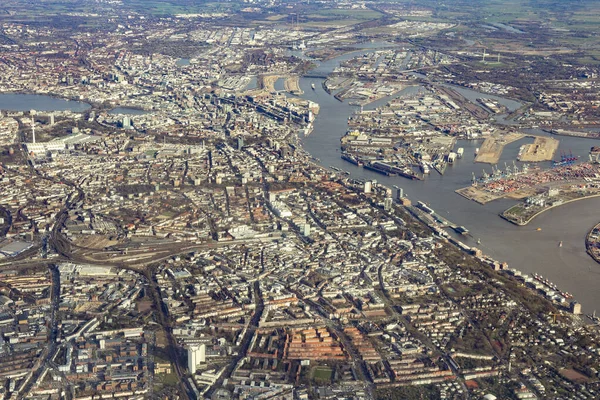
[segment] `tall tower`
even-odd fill
[[[32,130],[32,143],[36,144],[35,129],[35,122],[33,114],[31,118]]]

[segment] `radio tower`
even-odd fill
[[[32,141],[35,145],[36,142],[35,131],[35,122],[33,114],[31,118],[32,130]]]

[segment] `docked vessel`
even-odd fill
[[[536,281],[550,289],[554,291],[561,296],[566,299],[569,300],[573,298],[573,295],[568,292],[561,291],[557,286],[557,285],[540,275],[536,273],[533,273],[533,277]]]
[[[447,165],[448,164],[444,161],[436,160],[432,165],[435,170],[442,175],[443,175],[446,169]]]
[[[422,178],[413,172],[410,168],[406,167],[402,168],[379,161],[375,161],[365,165],[364,164],[364,168],[383,174],[387,176],[396,176],[398,175],[409,179],[416,180],[422,180]]]
[[[452,228],[458,233],[465,236],[469,235],[469,231],[463,226],[457,226]]]
[[[357,166],[363,166],[363,162],[359,159],[356,157],[352,155],[347,153],[343,153],[341,156],[342,159],[353,164]]]
[[[432,215],[436,212],[435,211],[424,203],[425,202],[419,201],[417,203],[417,207],[429,214]]]

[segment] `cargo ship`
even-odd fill
[[[364,165],[364,167],[365,169],[374,171],[375,172],[388,176],[396,176],[396,174],[391,172],[390,170],[383,168],[380,166],[371,164],[368,164]]]
[[[359,159],[356,157],[352,155],[347,153],[343,153],[341,156],[342,159],[355,165],[361,167],[363,166],[363,162]]]
[[[413,171],[409,167],[400,168],[380,161],[377,161],[364,165],[364,168],[383,174],[389,176],[394,176],[398,175],[409,179],[416,180],[423,180]]]

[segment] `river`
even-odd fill
[[[0,96],[0,110],[17,111],[28,111],[33,110],[45,112],[58,111],[65,111],[82,112],[92,108],[89,104],[78,101],[72,101],[45,95],[6,93],[2,93]]]
[[[322,89],[323,79],[305,77],[300,80],[300,86],[304,93],[302,97],[319,103],[320,111],[314,123],[313,133],[301,141],[304,148],[325,167],[334,166],[350,172],[352,177],[375,180],[390,187],[396,185],[403,188],[407,196],[414,202],[418,200],[424,201],[440,214],[456,224],[466,226],[474,237],[465,241],[472,246],[478,238],[482,241],[477,247],[499,261],[505,261],[512,267],[528,273],[537,272],[556,284],[560,289],[574,294],[576,300],[582,304],[585,313],[590,313],[596,309],[600,310],[600,266],[586,254],[584,240],[587,233],[600,219],[596,211],[600,206],[600,198],[579,201],[547,211],[539,216],[526,227],[518,227],[500,218],[497,214],[516,202],[509,200],[498,200],[483,206],[463,198],[453,191],[470,184],[472,174],[481,175],[483,169],[491,172],[491,165],[473,163],[475,149],[481,145],[481,141],[459,141],[457,146],[465,149],[464,158],[449,166],[443,176],[434,171],[423,181],[413,181],[399,177],[388,177],[353,165],[340,159],[340,139],[347,131],[347,119],[356,108],[340,102]],[[560,141],[559,151],[571,152],[585,160],[591,146],[598,143],[594,140],[556,136]],[[356,56],[355,52],[322,63],[314,70],[309,73],[313,76],[328,75],[341,61]],[[503,169],[505,162],[511,164],[515,160],[520,146],[532,139],[524,139],[506,146],[498,166]],[[511,110],[521,106],[518,102],[461,88],[460,93],[469,97],[492,97],[499,100]],[[419,87],[408,87],[401,95],[413,94]],[[535,129],[526,132],[547,135],[543,131]],[[380,100],[368,108],[383,104],[388,100]],[[311,90],[311,83],[315,84],[315,90]],[[563,247],[557,246],[563,240]],[[549,162],[540,165],[549,166]]]

